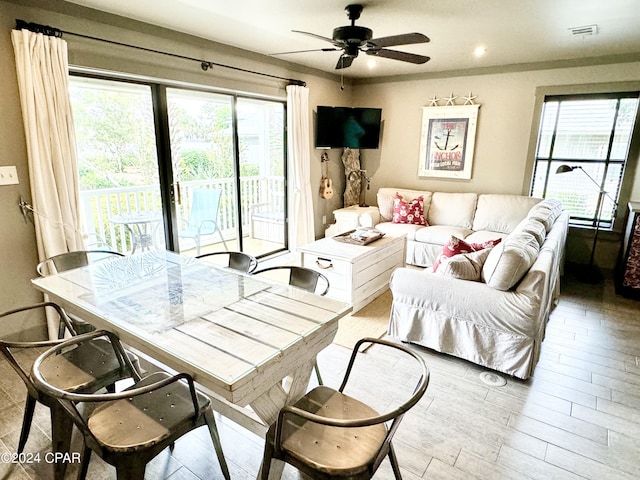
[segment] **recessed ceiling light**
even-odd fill
[[[375,68],[376,64],[376,63],[375,59],[371,58],[369,58],[367,64],[368,68],[371,69]]]
[[[476,57],[480,57],[483,56],[486,52],[487,51],[485,47],[483,46],[479,46],[474,50],[474,54]]]

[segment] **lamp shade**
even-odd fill
[[[555,173],[558,174],[570,172],[579,167],[572,167],[565,164],[563,164],[558,167]]]

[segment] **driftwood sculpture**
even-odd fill
[[[344,207],[346,207],[359,204],[361,192],[361,182],[360,165],[359,150],[355,149],[345,148],[342,156],[342,160],[345,171],[345,178]]]

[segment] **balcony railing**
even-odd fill
[[[85,230],[89,236],[87,243],[99,246],[106,246],[124,252],[132,251],[132,239],[124,225],[109,221],[114,215],[147,212],[162,212],[162,205],[159,187],[155,185],[144,186],[120,187],[80,191],[80,197]],[[217,220],[225,240],[237,238],[237,207],[234,178],[180,182],[182,203],[176,204],[179,219],[188,219],[191,209],[192,191],[197,188],[215,188],[221,190],[221,197]],[[242,178],[240,182],[241,196],[242,230],[245,236],[249,234],[251,214],[255,205],[273,205],[273,208],[283,209],[281,199],[284,191],[284,179],[280,177],[253,176]],[[153,233],[156,245],[164,245],[164,235],[161,222]]]

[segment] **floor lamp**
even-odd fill
[[[580,169],[599,189],[598,206],[598,212],[596,217],[595,230],[589,265],[590,271],[592,277],[587,279],[594,283],[602,282],[602,276],[594,262],[600,227],[600,222],[603,206],[603,197],[605,196],[610,199],[614,206],[614,219],[615,217],[615,210],[617,210],[617,203],[606,191],[602,189],[600,184],[594,179],[580,166],[561,165],[556,169],[556,174],[560,174],[569,172]]]

